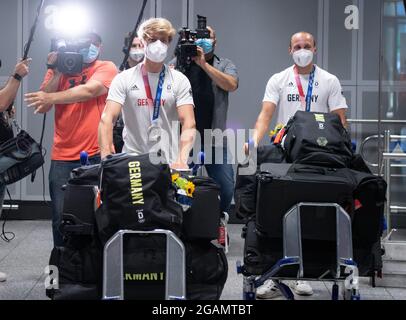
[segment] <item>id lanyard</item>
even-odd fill
[[[308,89],[306,97],[305,97],[298,71],[297,66],[294,67],[294,72],[297,85],[300,97],[300,102],[301,100],[302,107],[305,107],[306,112],[310,112],[312,99],[313,86],[315,74],[316,66],[314,65],[309,77]]]
[[[152,119],[152,125],[156,125],[159,117],[159,112],[163,87],[163,85],[165,77],[165,66],[163,66],[163,68],[159,76],[159,79],[156,94],[155,100],[153,100],[147,72],[146,72],[144,63],[143,65],[142,63],[141,70],[142,74],[146,93],[148,100],[148,105],[153,105],[154,106]]]

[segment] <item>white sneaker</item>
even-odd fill
[[[256,293],[256,297],[260,299],[272,299],[282,295],[281,291],[279,289],[271,279],[270,280],[266,280],[262,286],[258,287]]]
[[[291,287],[296,294],[304,296],[309,296],[313,294],[313,290],[309,283],[307,281],[303,281],[297,280],[299,281],[295,281],[291,286]]]
[[[6,281],[7,277],[7,275],[5,273],[1,272],[0,273],[0,282],[2,282]]]

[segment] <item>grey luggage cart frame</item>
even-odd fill
[[[237,272],[244,275],[243,294],[243,300],[256,300],[256,289],[269,279],[274,279],[276,284],[287,299],[294,300],[293,292],[285,285],[279,281],[278,272],[285,267],[296,264],[299,268],[298,277],[293,280],[303,279],[304,274],[301,233],[301,220],[300,216],[301,208],[306,206],[311,207],[332,207],[336,209],[336,246],[337,250],[336,271],[332,293],[332,300],[338,300],[338,288],[337,281],[344,280],[344,299],[359,300],[358,269],[356,264],[353,259],[351,220],[346,211],[339,205],[335,203],[312,203],[299,203],[292,207],[285,215],[283,221],[283,254],[284,258],[279,260],[274,266],[259,277],[248,274],[243,265],[237,261]],[[344,279],[341,276],[341,267],[346,267],[345,272],[350,274]],[[321,279],[312,279],[316,281]]]
[[[111,237],[104,247],[103,260],[103,299],[108,300],[124,300],[124,281],[123,258],[123,239],[124,235],[139,234],[162,234],[166,236],[166,271],[165,300],[184,300],[186,297],[186,276],[185,249],[181,240],[172,232],[168,230],[155,229],[156,230],[149,231],[121,230]]]

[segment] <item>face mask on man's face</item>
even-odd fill
[[[83,63],[88,64],[90,64],[94,62],[98,57],[100,52],[100,49],[96,46],[93,44],[91,44],[89,48],[79,50],[82,55],[83,59]]]
[[[294,61],[296,65],[297,65],[300,67],[305,67],[311,64],[313,60],[314,53],[310,50],[304,49],[300,49],[302,50],[295,51],[292,55]]]
[[[136,62],[139,62],[143,60],[145,55],[145,53],[143,49],[131,49],[129,55],[132,60]]]
[[[145,53],[146,58],[153,62],[158,63],[162,63],[165,59],[167,57],[168,45],[159,40],[153,41],[155,42],[150,43],[146,46]]]
[[[195,42],[195,44],[203,49],[205,55],[213,51],[213,39],[208,39],[204,38],[206,39],[197,39]]]

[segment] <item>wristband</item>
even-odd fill
[[[15,73],[12,77],[18,81],[21,81],[22,80],[22,76],[21,76],[17,73]]]

